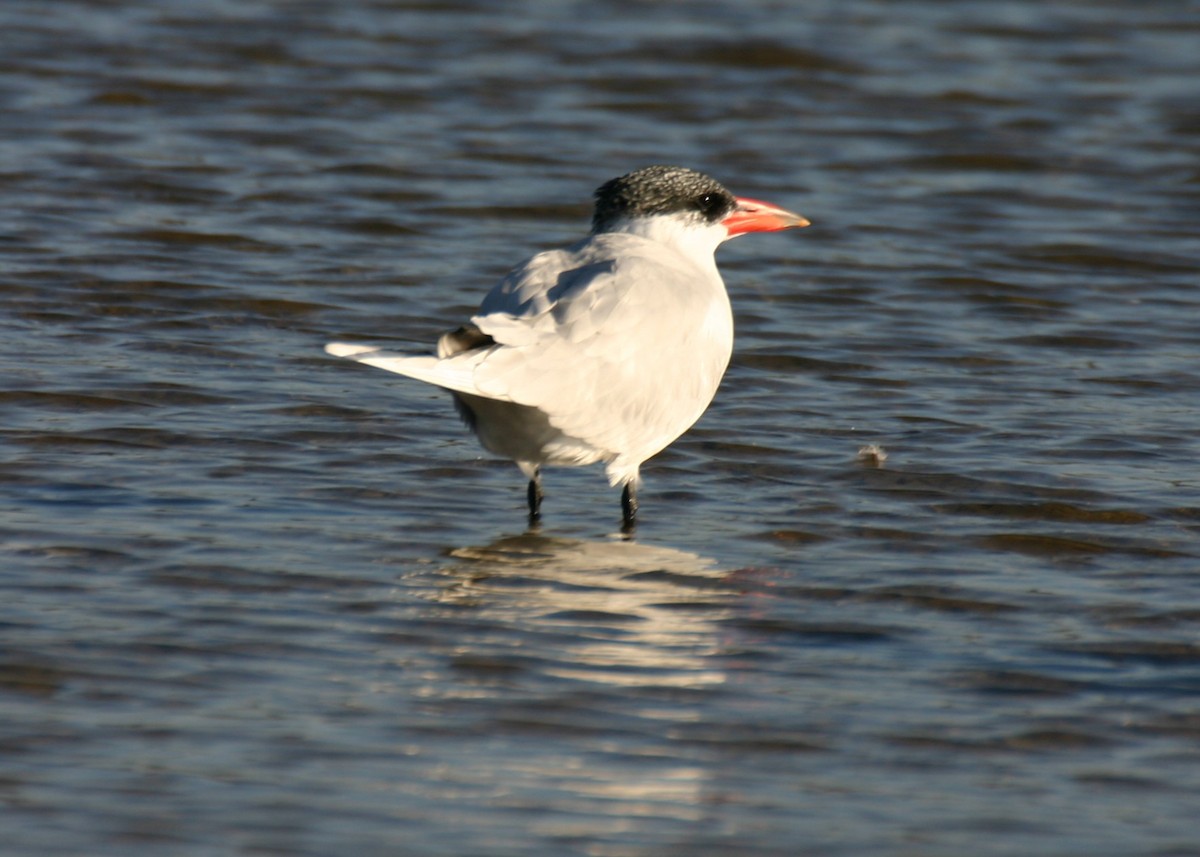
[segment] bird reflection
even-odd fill
[[[573,540],[529,534],[507,537],[485,547],[464,547],[450,552],[456,562],[442,571],[453,581],[441,592],[441,600],[485,611],[488,621],[503,624],[513,636],[501,634],[490,654],[517,645],[526,659],[535,648],[539,671],[548,676],[626,686],[704,687],[725,681],[724,671],[713,668],[718,633],[716,623],[727,614],[736,591],[725,582],[727,573],[711,560],[685,551],[622,540]]]

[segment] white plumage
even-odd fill
[[[486,449],[515,461],[530,480],[529,501],[532,518],[540,512],[540,466],[605,463],[610,484],[624,486],[623,503],[626,525],[632,524],[640,464],[674,441],[700,417],[714,396],[732,352],[733,320],[728,296],[713,257],[716,246],[733,235],[808,225],[802,217],[760,202],[736,198],[710,178],[678,167],[649,167],[611,181],[598,190],[593,233],[573,246],[537,254],[513,270],[493,288],[468,326],[442,336],[436,356],[409,356],[361,345],[330,343],[326,351],[451,390],[464,417]]]

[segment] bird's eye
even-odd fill
[[[696,201],[697,206],[704,215],[711,220],[714,220],[722,215],[728,206],[728,201],[721,193],[709,192],[698,197]]]

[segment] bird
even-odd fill
[[[610,486],[621,486],[622,530],[631,532],[636,521],[641,465],[685,433],[710,406],[731,358],[734,332],[731,303],[714,259],[717,247],[734,236],[809,226],[805,217],[772,204],[734,195],[714,178],[685,167],[653,164],[604,182],[595,192],[590,234],[569,246],[537,253],[511,270],[491,290],[469,322],[440,336],[434,355],[407,355],[367,345],[331,341],[325,352],[419,380],[450,391],[460,416],[486,450],[515,462],[528,480],[526,495],[531,527],[539,523],[543,498],[542,467],[604,464]]]

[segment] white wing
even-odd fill
[[[555,429],[598,452],[598,458],[610,461],[609,476],[614,483],[636,474],[638,465],[673,441],[698,419],[714,396],[732,351],[732,316],[728,298],[715,266],[703,268],[663,244],[633,235],[616,233],[593,236],[569,248],[538,254],[510,273],[487,295],[472,323],[493,341],[446,357],[413,357],[359,345],[331,342],[326,351],[465,394],[532,407],[544,413]]]
[[[481,395],[536,407],[547,414],[552,425],[571,436],[638,463],[666,446],[698,419],[711,400],[728,363],[732,345],[732,319],[728,299],[715,267],[701,268],[682,255],[654,241],[627,234],[606,234],[592,237],[568,250],[541,254],[504,279],[485,300],[473,323],[503,347],[490,348],[474,368],[474,384]]]

